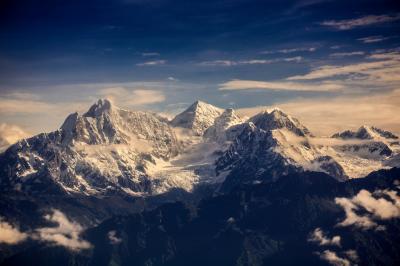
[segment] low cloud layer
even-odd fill
[[[22,242],[28,238],[28,234],[21,232],[18,227],[14,226],[11,224],[5,221],[0,217],[0,243],[2,243],[12,245]]]
[[[11,245],[20,243],[30,238],[31,239],[39,241],[47,242],[53,245],[62,246],[73,251],[77,251],[91,248],[91,244],[85,240],[80,236],[84,229],[80,224],[69,219],[59,210],[53,209],[51,214],[46,215],[44,218],[50,222],[54,223],[56,226],[39,228],[31,232],[21,232],[17,226],[14,226],[9,223],[4,221],[0,218],[0,243],[8,244]]]
[[[364,229],[369,229],[373,228],[380,229],[384,228],[378,224],[380,220],[386,220],[400,217],[400,197],[398,196],[396,191],[383,190],[379,190],[372,193],[366,190],[361,190],[358,194],[351,198],[335,198],[335,202],[343,208],[346,215],[345,219],[338,224],[338,226],[355,226]]]
[[[80,238],[80,234],[83,232],[84,228],[79,224],[75,222],[68,219],[61,211],[54,209],[52,214],[46,215],[45,217],[48,221],[56,223],[58,225],[55,227],[46,227],[37,229],[34,234],[32,238],[43,241],[48,242],[52,244],[62,246],[72,250],[76,250],[87,249],[91,247],[90,243]]]
[[[339,257],[336,252],[328,250],[326,250],[320,254],[320,258],[326,261],[332,265],[337,266],[350,266],[351,264],[349,260],[345,258]]]
[[[30,134],[26,132],[20,127],[16,125],[6,124],[7,123],[4,123],[0,124],[0,152],[4,150],[10,145],[16,142],[21,139],[28,137]]]

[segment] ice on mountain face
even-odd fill
[[[207,129],[204,134],[204,137],[209,140],[212,140],[217,142],[222,143],[228,140],[231,141],[236,137],[238,131],[240,130],[239,127],[234,127],[244,122],[244,120],[237,116],[233,109],[226,109],[220,116],[215,119],[214,124]]]
[[[183,112],[179,114],[171,121],[171,125],[175,127],[179,127],[191,129],[196,135],[200,136],[204,134],[205,130],[214,124],[215,119],[223,113],[223,109],[218,108],[214,106],[200,101],[196,101],[196,102]]]

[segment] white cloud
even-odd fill
[[[109,231],[107,235],[109,239],[111,244],[114,245],[116,245],[122,242],[122,239],[116,236],[117,232],[114,230],[110,231]]]
[[[342,57],[353,56],[362,55],[366,54],[362,51],[356,51],[352,52],[342,52],[334,53],[330,54],[330,57]]]
[[[28,238],[28,234],[22,232],[16,227],[7,222],[3,221],[3,220],[0,216],[0,243],[9,244],[11,245],[20,243]]]
[[[72,250],[79,250],[91,248],[91,244],[88,242],[80,238],[80,234],[83,232],[84,228],[79,224],[75,222],[70,220],[59,210],[53,209],[51,214],[44,217],[51,222],[57,223],[57,227],[47,227],[36,229],[35,233],[32,238],[39,240],[52,243],[53,244],[65,247]]]
[[[383,41],[389,39],[389,37],[377,36],[371,36],[367,37],[356,39],[364,43],[374,43]]]
[[[138,66],[152,66],[163,65],[167,63],[167,61],[165,60],[154,60],[152,61],[148,61],[136,64]]]
[[[343,88],[343,86],[329,82],[313,82],[305,83],[282,81],[276,81],[268,82],[264,81],[244,80],[233,80],[222,84],[220,84],[220,90],[243,90],[254,89],[277,90],[300,91],[335,91],[339,90]]]
[[[149,104],[158,103],[165,101],[166,97],[162,91],[149,89],[136,89],[130,90],[123,87],[112,87],[110,88],[106,88],[99,91],[99,95],[105,97],[118,104],[122,106],[141,106]]]
[[[308,240],[308,241],[317,243],[318,245],[323,246],[329,245],[332,246],[340,246],[341,237],[339,236],[335,236],[331,238],[327,237],[321,228],[316,228],[311,234]]]
[[[400,198],[395,191],[379,190],[372,193],[366,190],[361,190],[358,194],[351,198],[335,198],[335,202],[345,210],[346,218],[337,225],[339,226],[349,226],[353,225],[364,229],[375,228],[383,228],[376,223],[380,220],[386,220],[400,217]],[[363,214],[356,213],[361,210],[365,210]]]
[[[362,17],[356,19],[338,20],[331,20],[322,22],[321,25],[326,26],[327,26],[340,30],[349,30],[358,27],[376,24],[380,24],[382,23],[395,21],[400,19],[400,14],[395,14],[397,15],[370,15]]]
[[[321,260],[322,259],[325,260],[332,265],[337,266],[350,266],[351,264],[349,260],[348,259],[339,257],[334,251],[326,250],[320,255]]]
[[[171,76],[170,75],[167,79],[167,80],[172,81],[178,81],[180,80]]]
[[[16,125],[1,123],[0,126],[0,152],[2,151],[10,145],[16,142],[21,139],[26,138],[31,135],[30,134],[26,132],[20,127]]]

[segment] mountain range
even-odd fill
[[[286,252],[303,264],[326,264],[336,260],[337,265],[365,264],[374,265],[395,265],[399,260],[399,234],[400,198],[396,195],[399,188],[400,140],[394,133],[371,126],[361,126],[358,130],[339,132],[329,137],[315,135],[297,119],[278,109],[267,109],[251,117],[241,117],[232,109],[222,109],[198,100],[171,120],[152,112],[124,110],[106,99],[100,99],[83,114],[71,113],[58,130],[18,141],[0,154],[0,218],[10,226],[16,224],[27,240],[11,245],[0,244],[0,261],[5,265],[26,265],[33,257],[44,260],[39,265],[127,265],[135,262],[139,265],[289,265],[294,262],[285,256]],[[78,248],[71,248],[48,236],[44,237],[42,228],[66,219],[81,227],[66,237],[79,243]],[[393,208],[390,214],[376,214],[376,206],[371,203],[380,198],[380,204]],[[340,220],[355,218],[361,218],[345,226],[338,226]],[[372,248],[368,243],[380,248],[392,248],[386,252],[381,250],[369,255]],[[88,254],[77,252],[82,243],[91,248]],[[362,230],[349,231],[349,226],[361,225]],[[330,240],[325,235],[325,231],[336,235]],[[364,204],[365,195],[371,197],[368,204]],[[79,242],[81,235],[89,242]],[[333,249],[321,249],[332,245]],[[353,213],[359,206],[360,212]]]

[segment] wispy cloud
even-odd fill
[[[362,38],[358,38],[357,40],[362,42],[365,43],[373,43],[380,42],[391,38],[387,37],[384,37],[379,35],[377,36],[370,36]]]
[[[313,52],[317,50],[317,48],[315,47],[302,47],[298,48],[290,48],[286,49],[272,50],[262,51],[261,54],[270,54],[281,53],[286,54],[298,52]]]
[[[141,55],[144,57],[151,57],[160,56],[160,53],[156,52],[143,52]]]
[[[151,60],[153,61],[148,61],[136,64],[138,66],[154,66],[167,64],[165,63],[168,61],[164,60]]]
[[[170,76],[167,78],[167,80],[172,81],[178,81],[180,80],[174,77]]]
[[[342,52],[334,53],[330,54],[330,57],[340,57],[357,56],[361,56],[365,54],[365,52],[361,51],[355,51],[353,52]]]
[[[276,81],[268,82],[264,81],[244,80],[233,80],[225,83],[220,84],[220,90],[241,90],[256,89],[275,90],[298,91],[336,91],[344,88],[340,85],[329,82],[323,82],[303,83],[284,81]]]
[[[343,75],[348,76],[353,75],[356,79],[346,81],[360,82],[360,76],[364,77],[364,81],[367,81],[366,85],[377,84],[379,81],[381,86],[390,85],[390,82],[399,81],[400,67],[400,53],[392,52],[394,53],[389,53],[375,54],[367,58],[374,59],[378,61],[366,61],[359,63],[344,65],[340,66],[332,65],[321,66],[311,70],[310,72],[304,75],[298,75],[287,78],[287,80],[312,80],[324,78],[329,78]],[[358,76],[354,76],[355,73]]]
[[[366,26],[370,25],[379,24],[387,22],[392,22],[400,19],[400,14],[395,14],[397,15],[370,15],[354,19],[338,20],[333,20],[323,21],[320,25],[331,27],[340,30],[349,30],[358,27]]]
[[[136,89],[130,90],[123,87],[113,87],[109,88],[106,88],[99,91],[99,96],[107,98],[120,105],[125,107],[134,106],[141,106],[149,104],[164,102],[166,98],[163,92],[159,90],[147,89]]]
[[[13,225],[5,221],[0,217],[0,243],[2,243],[12,245],[17,244],[24,241],[28,238],[28,234],[21,232],[17,226],[13,226]]]
[[[233,66],[248,65],[269,64],[280,62],[299,62],[303,60],[303,57],[299,56],[295,56],[297,57],[278,58],[274,59],[258,59],[240,60],[234,61],[236,60],[217,60],[200,62],[199,65],[204,66],[221,66],[228,67]]]

